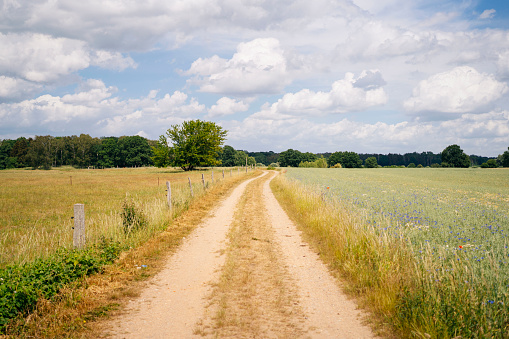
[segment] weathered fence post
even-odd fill
[[[212,170],[211,177],[212,183],[214,183],[214,173]]]
[[[166,181],[167,191],[167,200],[168,206],[171,210],[172,207],[171,198],[171,188],[170,181]]]
[[[222,171],[222,177],[224,180],[224,168]]]
[[[201,177],[202,175],[202,181],[203,187],[205,190],[206,187],[205,182],[204,175],[202,172]]]
[[[190,177],[188,177],[190,189],[191,194],[192,198],[194,195],[191,181]]]
[[[74,204],[74,221],[73,244],[74,248],[84,248],[86,240],[85,235],[85,215],[84,204]]]

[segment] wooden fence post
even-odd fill
[[[204,175],[202,172],[201,177],[202,175],[202,181],[203,187],[205,190],[206,187],[205,182]]]
[[[168,206],[171,210],[172,207],[171,196],[171,188],[170,181],[166,181],[167,191],[167,200]]]
[[[222,171],[222,177],[224,180],[224,168]]]
[[[214,182],[214,173],[212,169],[211,178],[213,184]]]
[[[192,198],[194,195],[191,181],[190,177],[188,177],[190,189],[191,194]]]
[[[74,204],[74,222],[73,243],[74,247],[79,249],[85,247],[86,240],[85,235],[85,215],[84,204]]]

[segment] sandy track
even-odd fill
[[[116,338],[155,338],[232,337],[255,338],[261,337],[350,338],[374,338],[370,328],[362,325],[354,303],[346,299],[325,266],[301,239],[300,233],[282,209],[270,190],[268,176],[248,180],[238,186],[184,243],[179,251],[169,259],[164,269],[151,280],[150,284],[137,299],[132,301],[122,316],[112,321],[109,334]],[[256,325],[234,322],[225,327],[214,325],[217,320],[211,311],[218,308],[219,299],[224,312],[236,313],[242,319],[242,311],[252,316]],[[222,270],[227,270],[231,260],[237,260],[243,267],[237,267],[229,273],[232,284],[226,284],[229,291],[222,290],[219,297],[214,292]],[[235,252],[232,236],[245,237],[239,251]],[[277,288],[279,307],[272,302]],[[234,284],[236,273],[243,285]],[[224,240],[231,227],[229,243]],[[226,268],[224,252],[228,256]],[[250,264],[244,264],[247,257]]]
[[[232,220],[236,205],[248,183],[257,178],[247,180],[234,189],[232,193],[186,240],[181,247],[167,262],[164,269],[152,279],[149,286],[141,293],[140,297],[130,303],[124,315],[112,322],[110,335],[115,338],[188,338],[193,337],[194,326],[201,316],[205,307],[205,298],[210,290],[209,282],[216,276],[224,261],[224,256],[220,254],[225,245],[224,240]]]
[[[263,188],[263,196],[266,208],[275,231],[276,237],[281,247],[286,265],[298,288],[301,306],[308,319],[307,325],[310,330],[309,335],[314,338],[374,338],[373,334],[369,327],[363,326],[360,321],[362,314],[356,309],[356,305],[341,292],[336,281],[330,274],[327,268],[320,260],[317,254],[311,251],[307,245],[302,240],[300,233],[279,204],[266,181]]]

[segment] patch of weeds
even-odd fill
[[[123,204],[121,214],[123,231],[126,236],[130,235],[131,233],[147,227],[148,223],[145,216],[141,210],[137,207],[133,201],[126,198]]]
[[[102,270],[103,266],[112,262],[117,258],[121,250],[120,244],[103,238],[99,244],[82,250],[68,249],[58,249],[54,255],[44,259],[39,259],[26,264],[12,265],[0,270],[0,333],[4,332],[12,319],[25,316],[35,309],[38,299],[42,298],[50,300],[56,296],[63,288],[77,282],[82,278]]]

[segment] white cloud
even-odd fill
[[[509,50],[501,53],[498,56],[497,64],[499,73],[503,76],[505,77],[509,77]]]
[[[273,115],[305,115],[309,114],[318,115],[322,115],[330,113],[341,113],[359,111],[375,106],[387,103],[387,95],[382,87],[385,83],[379,71],[363,71],[357,79],[353,73],[347,73],[344,79],[336,81],[332,84],[332,89],[328,92],[315,92],[308,89],[304,89],[298,92],[285,94],[283,97],[269,107],[265,107],[265,114],[269,113]]]
[[[207,117],[211,118],[229,115],[232,115],[238,112],[243,112],[248,110],[249,104],[245,103],[244,101],[232,99],[227,97],[223,97],[218,100],[216,104],[211,106],[211,107],[208,111]]]
[[[21,79],[9,77],[0,74],[0,102],[4,101],[21,99],[27,96],[29,96],[40,90],[42,86],[38,84]]]
[[[273,38],[261,38],[244,43],[240,43],[237,47],[237,51],[229,61],[216,56],[206,59],[199,59],[193,62],[189,70],[184,73],[195,77],[188,82],[199,86],[199,90],[203,92],[239,95],[248,95],[264,93],[279,93],[290,81],[290,77],[287,71],[287,62],[278,40]]]
[[[412,97],[404,102],[404,106],[407,110],[416,112],[425,111],[432,111],[450,113],[458,113],[475,112],[484,107],[491,104],[502,96],[509,89],[507,85],[496,80],[493,75],[481,73],[471,67],[464,66],[457,67],[452,70],[434,75],[425,80],[421,81],[418,86],[414,88]]]
[[[480,14],[479,18],[482,19],[490,19],[494,17],[496,12],[496,10],[494,9],[485,10]]]
[[[2,47],[0,50],[0,73],[7,74],[13,74],[23,79],[36,82],[46,82],[53,81],[64,75],[66,75],[89,66],[90,59],[84,42],[69,39],[59,38],[53,38],[47,35],[39,34],[0,34],[0,44]]]
[[[91,50],[85,42],[66,38],[55,38],[48,35],[36,33],[10,34],[0,34],[0,74],[3,78],[4,89],[0,92],[0,97],[16,98],[20,99],[25,98],[33,94],[38,90],[42,89],[43,85],[57,82],[62,78],[93,65],[118,70],[123,70],[130,67],[135,69],[136,63],[129,57],[124,57],[121,53],[96,50]]]
[[[370,123],[360,122],[344,119],[331,123],[316,123],[307,119],[291,117],[279,120],[254,114],[242,121],[224,122],[225,128],[229,130],[228,141],[238,148],[249,148],[249,139],[257,139],[257,149],[264,150],[284,151],[289,148],[297,149],[304,152],[308,151],[317,152],[352,151],[363,153],[396,153],[432,151],[436,153],[441,152],[446,146],[457,143],[469,154],[478,154],[488,156],[495,156],[506,150],[509,142],[509,111],[503,111],[478,114],[463,114],[450,121],[436,122],[404,121],[392,124],[383,122]]]
[[[22,129],[43,131],[48,134],[57,135],[62,134],[69,135],[73,133],[87,133],[103,135],[132,135],[143,131],[144,135],[160,134],[171,125],[205,112],[205,105],[201,104],[194,98],[190,98],[184,93],[177,91],[172,94],[166,94],[161,98],[156,97],[157,91],[151,91],[148,96],[140,99],[121,100],[113,94],[118,90],[114,87],[108,87],[100,80],[90,79],[80,85],[76,93],[62,96],[43,95],[31,100],[25,100],[18,103],[9,103],[0,104],[0,120],[2,124],[0,128],[0,136],[8,131]]]

